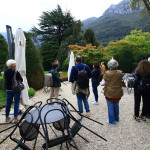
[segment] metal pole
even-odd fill
[[[9,55],[9,59],[13,59],[12,47],[11,43],[12,44],[11,40],[12,36],[11,33],[9,32],[12,32],[11,27],[12,26],[6,25],[7,37],[8,41],[8,45]],[[11,37],[9,36],[11,35]]]

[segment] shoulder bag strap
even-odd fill
[[[14,77],[16,80],[16,76],[17,72],[18,71],[14,70]]]
[[[106,84],[103,89],[105,89],[113,78],[116,74],[117,72],[117,70],[116,70],[110,79]]]

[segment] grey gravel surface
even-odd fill
[[[91,100],[95,98],[93,94],[90,86],[91,93],[89,99],[88,99],[90,107],[91,113],[91,118],[92,118],[104,124],[103,126],[102,126],[91,121],[86,119],[83,119],[83,124],[94,131],[108,140],[107,142],[104,141],[86,130],[82,128],[79,133],[85,137],[91,142],[87,143],[78,136],[74,137],[80,150],[150,150],[150,120],[147,119],[147,121],[136,122],[133,118],[134,102],[134,98],[133,91],[129,94],[125,89],[124,91],[124,95],[121,100],[120,103],[120,122],[115,125],[116,126],[109,125],[105,122],[108,118],[108,112],[105,98],[101,92],[100,92],[102,87],[100,85],[98,89],[99,93],[99,105],[95,105],[91,104]],[[65,81],[66,85],[62,84],[61,90],[60,94],[61,94],[60,98],[65,98],[68,100],[77,108],[77,100],[75,95],[72,95],[71,90],[71,84]],[[49,93],[44,93],[42,88],[41,90],[37,91],[34,97],[30,99],[31,104],[38,101],[43,101],[44,104],[49,97]],[[0,150],[11,150],[14,146],[16,144],[9,139],[7,141],[0,145]],[[41,150],[41,146],[44,142],[42,138],[39,136],[37,144],[36,150]],[[6,136],[9,132],[8,130],[7,132],[3,133],[0,134],[0,139],[1,139]],[[11,125],[1,125],[0,130],[1,130]],[[58,146],[54,148],[50,148],[53,150],[57,150],[61,147]],[[18,132],[14,135],[17,137],[19,136],[19,132],[17,131]],[[31,142],[27,142],[28,145],[33,145],[33,143]],[[49,131],[52,137],[54,136],[51,132],[52,131]],[[2,114],[4,110],[3,109],[0,113],[1,114]],[[66,149],[64,145],[62,149]],[[71,150],[74,148],[70,148]]]

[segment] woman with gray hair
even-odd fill
[[[14,97],[14,114],[15,120],[13,121],[18,122],[18,117],[19,105],[21,92],[16,92],[12,90],[12,79],[14,75],[16,67],[16,61],[12,59],[9,59],[6,64],[7,64],[8,69],[6,69],[4,73],[6,81],[6,94],[7,98],[6,105],[6,122],[9,122],[10,120],[10,118],[9,116],[11,105]],[[23,80],[19,72],[17,71],[16,75],[16,79],[22,81],[23,81]]]
[[[105,73],[104,77],[105,83],[104,90],[104,94],[107,102],[108,110],[108,116],[109,120],[106,122],[112,125],[115,125],[115,122],[119,122],[119,102],[122,96],[123,96],[122,83],[122,72],[118,70],[117,71],[118,63],[118,62],[112,58],[108,63],[107,65],[108,65],[109,70]]]

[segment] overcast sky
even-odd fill
[[[1,5],[0,10],[0,32],[6,32],[6,25],[10,25],[12,27],[13,33],[15,33],[17,28],[21,28],[25,31],[29,31],[33,25],[37,26],[39,17],[42,13],[42,11],[52,10],[56,8],[57,4],[61,6],[64,11],[69,10],[73,16],[77,19],[83,20],[88,18],[91,17],[100,17],[107,8],[112,4],[116,4],[123,0],[1,0],[0,5]]]

